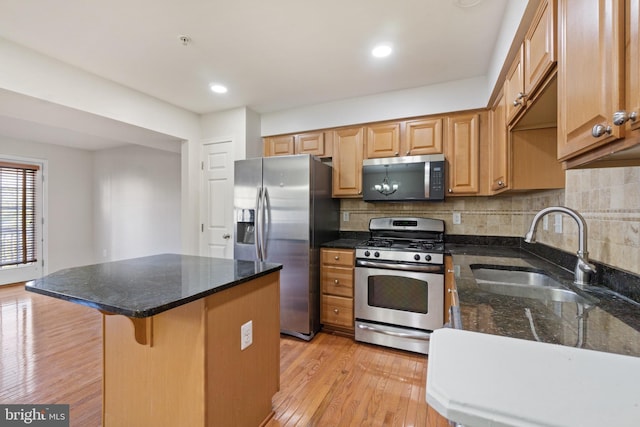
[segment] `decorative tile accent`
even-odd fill
[[[566,172],[566,189],[487,197],[463,197],[449,198],[443,202],[393,203],[366,203],[359,199],[341,199],[341,211],[350,211],[350,222],[341,222],[341,231],[367,231],[370,218],[384,216],[414,216],[435,218],[444,220],[447,234],[522,237],[526,233],[535,214],[543,208],[556,205],[569,207],[581,213],[587,222],[588,232],[588,250],[592,259],[617,268],[634,273],[640,273],[640,167],[574,170]],[[570,216],[562,215],[563,233],[554,233],[553,217],[549,217],[549,230],[543,230],[541,223],[538,229],[537,241],[574,254],[578,247],[577,225]],[[452,219],[453,212],[461,212],[462,224],[454,225]]]

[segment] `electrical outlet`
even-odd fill
[[[561,234],[562,232],[562,225],[563,227],[562,218],[562,214],[558,214],[560,213],[556,214],[555,215],[554,229],[555,233]]]
[[[461,214],[458,212],[454,212],[453,215],[453,223],[454,225],[458,225],[461,224]]]
[[[345,211],[344,213],[343,211],[343,222],[349,222],[350,220],[350,213]]]
[[[252,332],[252,321],[247,322],[241,326],[241,350],[245,349],[251,345],[253,341]]]

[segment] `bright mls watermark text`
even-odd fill
[[[50,405],[32,404],[0,404],[0,427],[28,426],[35,427],[69,427],[69,405],[65,404],[54,404]]]

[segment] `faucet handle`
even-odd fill
[[[583,258],[581,255],[578,255],[579,261],[578,266],[583,272],[588,273],[596,273],[596,266]]]

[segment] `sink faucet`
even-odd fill
[[[574,273],[574,284],[581,286],[588,285],[592,276],[596,271],[596,267],[589,262],[587,247],[587,227],[586,222],[582,216],[576,211],[562,206],[546,207],[538,212],[533,219],[530,228],[525,237],[525,242],[530,243],[535,243],[535,238],[537,225],[540,219],[547,214],[553,212],[557,212],[564,213],[572,217],[578,223],[579,241],[579,248],[577,252],[577,262]]]

